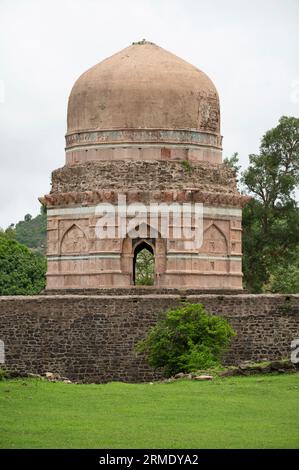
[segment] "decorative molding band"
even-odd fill
[[[205,192],[189,189],[191,190],[145,191],[125,191],[120,194],[126,196],[126,203],[140,202],[145,204],[154,203],[171,203],[175,202],[180,203],[201,203],[209,205],[216,206],[218,211],[219,206],[233,206],[241,208],[252,198],[234,193],[223,193]],[[57,193],[49,194],[39,198],[40,202],[50,208],[57,206],[64,206],[76,204],[85,205],[91,205],[103,202],[114,204],[118,203],[119,192],[111,190],[100,190],[96,191],[73,192],[61,193]]]
[[[50,207],[47,212],[48,217],[59,216],[78,216],[76,217],[85,216],[94,216],[96,211],[96,206],[85,206],[81,207],[61,208],[54,209]],[[225,216],[241,218],[242,214],[242,210],[238,208],[220,207],[217,208],[209,206],[203,206],[203,215],[213,217],[220,217]],[[232,229],[237,230],[234,226]],[[241,231],[243,229],[237,229]]]
[[[127,274],[119,270],[100,270],[102,271],[82,272],[64,272],[50,273],[46,273],[46,277],[68,276],[72,277],[75,276],[85,277],[92,276],[101,276],[107,274],[120,274],[123,276],[127,276]]]
[[[53,255],[48,255],[47,258],[48,261],[79,260],[102,259],[120,259],[121,254],[113,253],[101,253],[103,254],[79,255],[59,255],[61,256]],[[191,254],[173,253],[168,253],[166,258],[173,259],[191,259],[214,260],[240,261],[243,259],[237,255],[225,256],[221,256],[203,255],[195,253]]]
[[[192,253],[193,254],[172,253],[168,253],[166,258],[173,259],[192,259],[211,260],[215,260],[236,261],[242,261],[242,260],[241,256],[237,255],[225,256],[217,256],[200,254]]]
[[[221,149],[222,141],[222,137],[216,134],[191,130],[157,129],[120,129],[116,130],[105,130],[97,131],[93,130],[89,131],[66,134],[66,150],[78,149],[96,145],[112,147],[118,146],[152,144],[173,145],[186,146],[184,145],[197,146],[206,146]]]
[[[125,143],[113,144],[97,144],[81,145],[70,147],[65,147],[65,153],[67,154],[78,151],[86,151],[92,149],[96,150],[105,149],[114,149],[118,148],[123,149],[130,149],[134,148],[143,149],[151,148],[164,149],[195,149],[201,148],[205,149],[207,148],[217,150],[221,152],[221,148],[217,146],[206,144],[197,144],[197,145],[185,143],[176,144],[168,143],[155,143],[147,144],[139,142],[135,143]]]
[[[79,260],[100,259],[120,259],[120,254],[116,253],[103,253],[101,254],[81,255],[62,255],[58,256],[54,255],[48,255],[47,257],[47,261],[53,261],[74,260]]]
[[[172,270],[168,270],[164,273],[162,274],[170,275],[175,277],[185,275],[196,275],[201,276],[199,275],[208,276],[219,276],[232,277],[230,276],[237,277],[243,277],[243,274],[240,272],[232,272],[212,271],[181,271],[183,270],[177,271]]]

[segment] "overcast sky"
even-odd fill
[[[89,67],[136,41],[146,38],[190,62],[208,74],[215,84],[220,95],[224,157],[238,150],[244,168],[248,163],[248,154],[258,151],[260,138],[265,131],[275,126],[282,115],[299,116],[299,66],[298,55],[299,33],[299,0],[57,0],[0,0],[0,226],[5,227],[22,219],[27,212],[36,215],[39,211],[38,197],[49,192],[51,171],[64,165],[64,137],[66,130],[67,99],[74,81]]]

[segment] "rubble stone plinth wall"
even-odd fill
[[[238,333],[224,359],[226,364],[235,364],[245,360],[258,361],[266,359],[271,360],[290,357],[290,345],[292,340],[299,337],[299,295],[222,295],[208,294],[200,295],[191,291],[172,294],[125,295],[123,290],[115,289],[113,295],[52,295],[28,297],[0,297],[0,340],[4,341],[6,362],[5,366],[9,371],[17,373],[37,373],[54,372],[80,382],[126,381],[130,382],[149,381],[161,377],[161,373],[150,368],[142,357],[136,354],[134,347],[137,342],[145,337],[147,332],[164,314],[168,308],[180,306],[185,302],[202,303],[212,313],[225,316]]]
[[[152,190],[189,189],[220,193],[238,194],[235,173],[226,165],[207,162],[194,163],[185,161],[136,161],[132,160],[115,162],[107,160],[96,162],[88,162],[76,165],[67,165],[52,172],[52,187],[51,194],[102,189],[109,190],[113,189],[122,191],[133,190]]]

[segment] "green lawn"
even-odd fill
[[[180,381],[169,383],[139,384],[110,383],[105,385],[75,385],[29,379],[23,380],[7,380],[0,382],[0,448],[225,448],[299,448],[299,374],[285,375],[237,377],[215,380],[210,382]]]

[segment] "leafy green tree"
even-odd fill
[[[8,238],[10,238],[15,239],[16,235],[15,231],[15,227],[14,224],[10,224],[10,226],[6,229],[4,233],[6,234]],[[3,232],[2,229],[1,232]]]
[[[243,267],[245,284],[250,291],[259,292],[263,289],[263,285],[269,281],[272,272],[276,270],[279,265],[289,265],[293,263],[296,257],[296,250],[299,243],[299,211],[295,197],[295,190],[299,182],[299,119],[285,116],[280,119],[277,127],[268,131],[262,138],[259,155],[249,155],[249,166],[242,176],[242,182],[246,192],[254,197],[243,210]]]
[[[214,315],[209,315],[201,304],[187,304],[180,308],[168,310],[166,314],[166,318],[158,322],[150,331],[146,339],[137,345],[137,351],[145,353],[150,365],[156,368],[163,368],[166,375],[169,376],[178,372],[190,372],[209,367],[218,365],[222,354],[229,344],[231,339],[235,333],[227,320],[221,317]]]
[[[276,293],[294,294],[299,293],[299,264],[296,265],[279,266],[270,278],[269,289],[271,292]]]
[[[45,282],[46,260],[42,255],[33,253],[25,246],[12,239],[6,233],[0,232],[0,295],[30,295],[39,293],[45,286]]]
[[[47,219],[46,212],[43,206],[41,208],[41,213],[35,217],[33,217],[29,214],[25,215],[24,220],[17,223],[15,227],[15,236],[17,241],[27,246],[32,249],[40,252],[45,254],[46,248],[46,241],[47,223]]]
[[[294,260],[292,260],[292,263],[285,262],[280,264],[273,269],[271,273],[270,277],[268,281],[264,286],[264,290],[267,292],[293,294],[299,293],[299,245],[294,256]]]
[[[223,163],[233,170],[237,176],[241,168],[241,165],[239,165],[239,156],[238,152],[236,152],[230,157],[228,157],[224,158]]]

